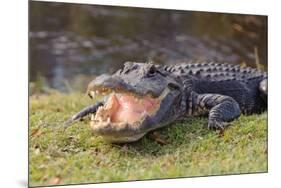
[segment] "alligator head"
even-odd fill
[[[96,95],[105,95],[104,103],[97,108],[95,115],[92,115],[90,124],[94,134],[102,136],[106,140],[110,142],[130,142],[138,140],[148,132],[155,129],[163,126],[175,120],[182,113],[181,105],[182,103],[181,80],[155,65],[151,63],[140,63],[126,62],[123,68],[111,75],[104,74],[95,78],[89,85],[86,93],[93,99]]]

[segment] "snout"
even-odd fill
[[[119,77],[106,74],[104,74],[97,77],[92,81],[89,84],[87,90],[88,95],[90,91],[97,90],[104,88],[111,89],[116,91],[121,90],[127,90],[129,91],[133,89],[128,85]]]

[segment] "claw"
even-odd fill
[[[211,121],[209,121],[208,124],[208,129],[217,130],[224,130],[224,128],[228,125],[226,124],[228,123],[219,121],[213,120]]]

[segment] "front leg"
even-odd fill
[[[86,107],[77,113],[75,114],[71,117],[64,123],[64,127],[66,128],[71,125],[71,124],[77,120],[78,120],[89,114],[94,113],[96,112],[99,107],[103,105],[103,103],[101,102],[97,102],[97,103]]]
[[[227,122],[229,122],[240,116],[241,112],[239,105],[233,98],[228,96],[217,94],[194,94],[192,98],[193,108],[195,113],[206,112],[208,113],[208,128],[211,129],[222,129],[226,126]]]

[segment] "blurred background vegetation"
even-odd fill
[[[71,92],[75,91],[84,92],[89,81],[101,73],[112,73],[121,67],[125,61],[142,61],[152,60],[156,63],[163,64],[171,64],[191,60],[211,60],[236,64],[240,64],[267,70],[267,16],[228,14],[185,11],[118,7],[47,2],[30,2],[29,62],[30,76],[30,94],[39,93],[47,93],[51,88],[64,92]]]

